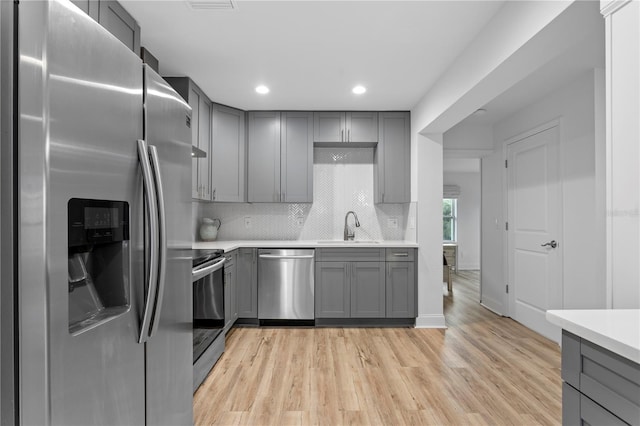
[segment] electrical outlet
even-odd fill
[[[397,229],[398,227],[398,218],[396,217],[392,217],[387,219],[387,227],[393,229]]]
[[[248,216],[245,216],[244,219],[245,229],[249,229],[252,228],[252,217]]]

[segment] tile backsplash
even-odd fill
[[[289,204],[269,203],[215,203],[193,202],[194,232],[198,241],[197,229],[203,217],[220,218],[222,225],[218,234],[218,240],[262,240],[267,239],[290,240],[343,240],[344,220],[345,214],[350,210],[355,211],[358,216],[361,226],[355,229],[356,240],[404,240],[410,213],[415,215],[415,209],[409,204],[387,204],[375,205],[373,201],[373,148],[315,148],[314,153],[314,203],[293,203]],[[349,224],[352,228],[354,223],[353,217],[349,217]]]

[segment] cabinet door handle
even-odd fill
[[[347,133],[347,142],[350,142],[350,128]]]
[[[400,257],[408,257],[408,253],[393,253],[393,256]]]
[[[287,199],[286,198],[284,191],[282,194],[281,201],[282,202],[283,202]]]
[[[212,200],[215,200],[216,198],[216,189],[218,188],[214,188],[212,195]]]
[[[341,142],[344,142],[344,130],[341,130]]]

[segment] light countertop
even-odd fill
[[[254,248],[332,248],[340,247],[345,248],[352,248],[356,247],[363,248],[400,248],[417,248],[418,244],[413,242],[401,241],[377,241],[379,242],[361,240],[351,241],[329,241],[307,240],[237,240],[234,241],[194,242],[192,248],[195,249],[221,249],[226,252],[245,247]]]
[[[550,310],[546,312],[547,320],[565,330],[613,352],[636,363],[640,363],[640,309],[602,309],[600,310]]]

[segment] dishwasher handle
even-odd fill
[[[313,259],[315,255],[278,255],[264,254],[260,254],[259,257],[265,259]]]

